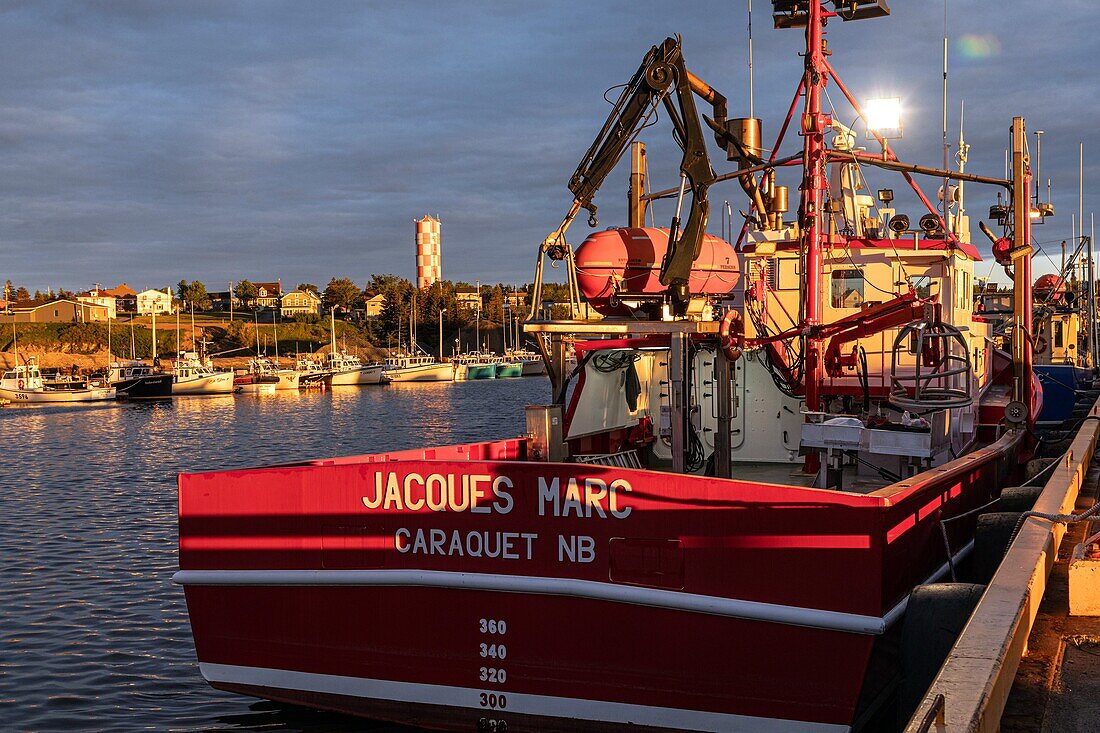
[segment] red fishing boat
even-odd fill
[[[828,84],[864,115],[825,54],[825,23],[889,14],[882,2],[775,1],[775,26],[805,29],[805,69],[770,156],[762,151],[759,119],[729,119],[726,99],[686,68],[679,39],[669,39],[649,51],[569,184],[575,200],[564,221],[541,245],[532,303],[538,303],[544,260],[564,263],[572,291],[574,318],[525,324],[539,342],[553,385],[553,404],[527,408],[527,434],[518,438],[179,476],[180,568],[202,676],[221,690],[434,728],[523,731],[631,730],[774,731],[873,729],[894,716],[889,702],[919,682],[901,635],[914,613],[914,591],[960,574],[975,541],[975,514],[1016,478],[1031,449],[1027,429],[1041,402],[1031,368],[1030,175],[1021,117],[1011,121],[1012,171],[1008,180],[900,163],[879,130],[871,130],[873,153],[856,147],[854,133],[823,107]],[[977,255],[961,200],[938,210],[912,181],[917,175],[996,187],[1005,193],[993,251],[1015,279],[1012,353],[993,350],[984,321],[973,313],[971,280]],[[594,215],[593,195],[628,148],[632,162],[629,227],[595,233],[574,251],[564,234],[582,208]],[[646,195],[644,149],[634,138],[661,105],[684,152],[679,186]],[[707,235],[708,187],[733,179],[747,194],[745,226],[735,246]],[[862,171],[870,166],[900,172],[927,211],[919,229],[864,191]],[[676,216],[667,230],[644,226],[648,205],[660,198],[676,199]],[[736,169],[718,176],[711,165],[704,124]],[[802,135],[801,151],[778,155],[791,122]],[[786,175],[801,191],[796,217],[788,218]]]

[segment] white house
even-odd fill
[[[116,312],[117,300],[116,296],[108,293],[97,287],[79,295],[75,298],[80,302],[95,305],[102,306],[107,309],[108,318],[112,320],[117,318]]]
[[[173,301],[171,293],[167,290],[163,291],[152,289],[138,293],[137,298],[137,313],[140,315],[148,315],[153,313],[162,314],[171,313]]]

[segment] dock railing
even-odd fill
[[[906,733],[997,731],[1014,678],[1038,612],[1066,525],[1030,516],[1024,522],[978,604],[924,698],[905,729]],[[1048,514],[1066,514],[1073,511],[1100,434],[1100,403],[1099,399],[1079,427],[1067,453],[1061,456],[1032,511]]]

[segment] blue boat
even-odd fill
[[[1092,379],[1090,370],[1070,364],[1047,364],[1033,366],[1043,390],[1043,407],[1038,417],[1039,423],[1060,423],[1070,418],[1076,401],[1076,394],[1078,390],[1091,388]]]

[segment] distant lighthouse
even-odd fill
[[[415,221],[416,229],[416,284],[419,289],[424,289],[441,279],[441,221],[427,214],[424,218]]]

